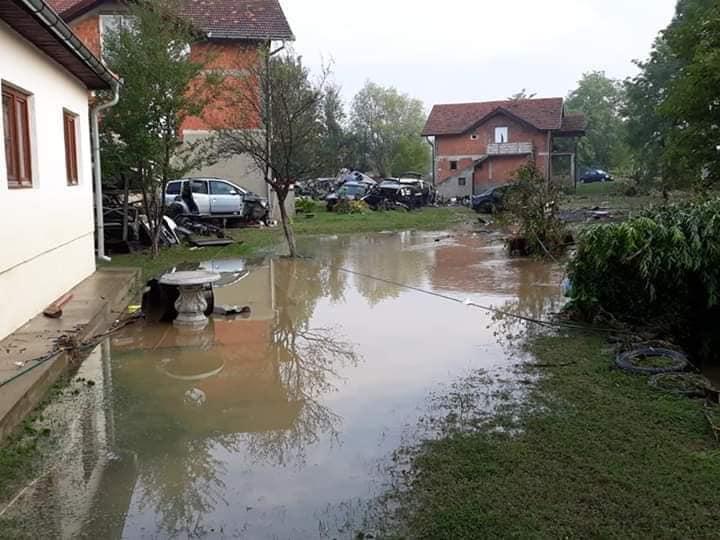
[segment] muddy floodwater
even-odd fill
[[[507,258],[500,238],[479,234],[399,233],[305,239],[300,250],[312,257],[304,260],[209,261],[201,266],[223,274],[215,293],[215,304],[252,307],[250,316],[214,317],[206,329],[195,333],[181,332],[168,325],[136,324],[113,336],[86,359],[68,390],[43,413],[56,439],[45,468],[2,517],[34,538],[247,538],[258,539],[353,538],[362,527],[365,509],[385,488],[384,467],[426,408],[428,395],[467,373],[506,367],[518,361],[518,351],[507,343],[507,334],[526,332],[525,323],[511,324],[468,304],[467,300],[538,318],[560,307],[561,270],[541,262]],[[398,283],[453,298],[461,302],[402,287]]]

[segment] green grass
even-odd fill
[[[298,235],[328,234],[359,233],[405,230],[445,230],[474,219],[474,215],[470,210],[463,208],[424,208],[410,212],[398,211],[376,212],[369,212],[361,214],[339,214],[322,211],[314,213],[314,217],[309,219],[302,214],[298,214],[295,219],[295,230]]]
[[[656,190],[631,196],[626,195],[626,191],[632,184],[626,181],[617,180],[612,182],[600,182],[585,184],[578,184],[576,190],[562,198],[561,206],[566,209],[573,209],[603,207],[609,207],[614,210],[633,212],[651,206],[657,206],[665,203],[661,192]],[[674,191],[669,193],[669,202],[683,202],[693,195],[688,191]]]
[[[717,509],[720,505],[720,453],[703,412],[703,403],[669,395],[648,387],[647,378],[612,370],[610,354],[602,352],[605,343],[593,337],[539,338],[530,347],[540,364],[563,365],[540,370],[543,375],[529,397],[528,408],[517,407],[522,431],[509,433],[485,428],[478,433],[460,433],[422,445],[411,463],[415,479],[408,492],[399,494],[402,537],[436,539],[521,538],[717,538]],[[497,421],[511,423],[509,415]]]
[[[295,231],[298,236],[312,235],[358,233],[406,230],[446,230],[470,221],[474,220],[474,215],[470,210],[462,208],[425,208],[414,212],[370,212],[363,214],[351,214],[341,215],[320,210],[309,217],[304,214],[297,214],[294,220]],[[159,256],[153,259],[146,253],[113,256],[110,266],[121,267],[140,267],[146,279],[157,275],[177,264],[199,262],[217,258],[250,257],[266,251],[275,251],[284,252],[284,239],[280,227],[271,229],[243,229],[228,231],[240,243],[222,248],[207,248],[192,250],[186,247],[164,249]]]
[[[152,258],[147,251],[126,255],[113,255],[111,263],[103,263],[104,266],[119,267],[136,267],[142,269],[144,278],[148,279],[156,276],[178,264],[200,262],[220,258],[247,257],[255,255],[278,244],[282,235],[279,230],[272,229],[244,229],[231,231],[231,236],[239,242],[228,247],[218,247],[194,249],[185,246],[163,249],[157,257]]]
[[[35,473],[43,454],[43,450],[53,434],[49,428],[43,425],[41,413],[47,405],[56,399],[67,385],[70,377],[64,376],[55,382],[39,405],[2,443],[0,447],[0,502],[7,502],[28,480]]]

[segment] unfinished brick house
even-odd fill
[[[566,114],[563,98],[549,98],[438,105],[434,106],[422,134],[433,143],[434,151],[433,167],[435,183],[440,195],[445,198],[470,196],[491,187],[512,181],[514,172],[529,161],[534,162],[546,177],[573,183],[576,176],[575,141],[585,133],[585,117],[581,114]]]
[[[180,15],[185,17],[199,30],[205,34],[205,39],[192,45],[191,54],[200,56],[205,55],[213,60],[207,68],[221,71],[228,78],[241,77],[261,59],[260,52],[268,49],[273,41],[293,41],[294,36],[278,0],[178,0]],[[52,6],[91,51],[102,58],[103,35],[127,22],[128,11],[126,2],[114,0],[48,0]],[[250,158],[241,154],[191,173],[194,176],[214,176],[229,179],[252,191],[263,195],[268,193],[263,174]],[[204,118],[213,118],[212,126],[217,127],[218,118],[222,117],[222,127],[238,129],[258,129],[262,127],[258,118],[245,114],[232,114],[225,102],[216,107],[210,106],[205,112]],[[199,118],[188,118],[182,127],[184,139],[189,142],[208,136],[212,131],[212,127]]]

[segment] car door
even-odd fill
[[[212,214],[237,215],[242,215],[243,207],[243,199],[242,194],[238,188],[228,182],[220,180],[210,180],[210,210]]]
[[[196,179],[190,181],[193,198],[198,208],[198,212],[202,215],[206,215],[210,214],[210,199],[209,195],[208,180]]]
[[[167,183],[165,195],[165,205],[169,207],[181,193],[182,181],[172,181]]]

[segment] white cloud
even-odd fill
[[[632,59],[645,57],[657,32],[668,24],[674,11],[675,0],[504,0],[418,0],[414,1],[382,0],[280,0],[297,37],[295,48],[311,66],[318,67],[324,59],[333,59],[335,78],[349,100],[367,79],[388,85],[432,103],[503,98],[525,87],[544,96],[565,95],[585,70],[606,70],[610,76],[623,78],[634,73]]]

